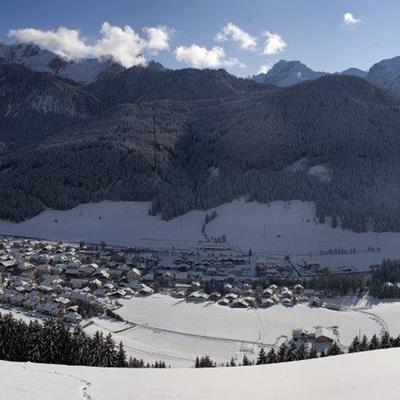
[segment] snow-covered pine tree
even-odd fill
[[[351,343],[348,350],[349,353],[359,352],[361,347],[361,344],[358,336],[356,336]]]
[[[336,342],[333,342],[331,346],[329,348],[327,352],[328,357],[329,356],[333,356],[343,354],[343,352],[340,348]]]
[[[124,350],[122,342],[119,343],[118,353],[117,351],[115,366],[118,367],[125,367],[129,364],[127,364],[127,359],[125,350]]]

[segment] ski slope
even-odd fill
[[[378,263],[384,258],[400,258],[400,233],[356,233],[339,228],[333,229],[329,223],[317,224],[315,216],[315,205],[310,202],[293,201],[289,202],[278,201],[268,204],[238,200],[220,206],[208,212],[216,211],[218,217],[205,226],[208,237],[225,235],[232,246],[246,251],[251,248],[254,253],[261,254],[276,260],[290,254],[294,262],[302,264],[303,260],[339,268],[351,266],[359,270],[368,269],[371,264]],[[65,211],[47,210],[35,217],[22,223],[15,223],[0,221],[0,233],[70,241],[106,242],[110,244],[123,245],[149,246],[156,248],[194,248],[203,236],[201,231],[205,219],[206,211],[195,210],[169,221],[163,221],[157,216],[149,216],[150,202],[101,202],[83,204],[73,209]],[[320,252],[335,248],[356,249],[357,253],[351,254],[322,256]],[[381,247],[381,252],[366,252],[368,246]]]
[[[341,400],[345,399],[358,400],[374,399],[397,400],[399,395],[399,381],[400,373],[397,367],[400,356],[400,349],[388,349],[319,359],[252,367],[192,369],[112,369],[62,366],[43,364],[0,362],[0,389],[1,397],[8,400],[129,400],[133,398],[137,400],[218,400],[225,398],[232,400],[258,400],[262,399],[283,400],[294,398],[298,400]]]

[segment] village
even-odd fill
[[[291,267],[289,263],[272,263],[251,254],[234,253],[224,244],[213,242],[200,242],[198,248],[191,252],[171,250],[158,251],[133,248],[115,248],[102,243],[98,245],[87,244],[83,242],[76,244],[19,238],[3,237],[0,241],[0,302],[3,306],[20,307],[40,315],[58,316],[62,314],[67,322],[73,323],[92,316],[111,312],[119,306],[118,299],[136,296],[148,296],[156,292],[166,293],[176,298],[195,303],[210,301],[233,308],[268,307],[279,303],[289,307],[299,303],[309,303],[315,306],[321,306],[322,302],[316,295],[316,291],[306,289],[299,283],[290,288],[273,284],[260,289],[257,284],[259,277],[289,279],[297,277],[296,270]]]
[[[157,360],[154,353],[173,366],[191,366],[197,354],[209,354],[222,363],[233,357],[238,361],[244,354],[253,361],[260,349],[278,348],[281,343],[296,347],[304,345],[318,351],[326,349],[335,342],[345,350],[354,336],[353,322],[354,316],[336,300],[337,292],[314,287],[309,283],[317,276],[348,276],[348,271],[327,270],[327,266],[294,263],[289,257],[278,258],[233,248],[225,238],[218,237],[201,240],[194,249],[124,247],[100,243],[56,241],[3,235],[0,239],[0,313],[6,314],[10,312],[18,318],[43,321],[51,317],[62,318],[66,324],[72,327],[78,323],[91,335],[100,330],[106,335],[111,333],[115,339],[123,341],[129,355],[143,357],[150,362]],[[369,320],[365,314],[357,312],[357,317],[369,332],[382,331],[382,321]],[[281,323],[275,322],[273,330],[264,328],[275,318],[282,318]],[[161,344],[155,343],[157,332],[163,332]],[[159,351],[165,341],[172,344],[165,350]],[[241,320],[246,327],[244,332],[237,327]],[[213,318],[219,318],[221,326],[214,326]],[[232,333],[228,333],[228,326],[236,326]],[[182,340],[188,343],[183,347],[177,344]],[[314,319],[313,314],[318,315],[318,325]],[[191,323],[194,317],[199,321],[195,324]]]

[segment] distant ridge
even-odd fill
[[[299,61],[291,61],[281,60],[277,63],[266,73],[259,74],[253,77],[253,80],[262,83],[274,85],[284,87],[293,85],[307,80],[311,80],[316,79],[327,74],[323,72],[318,72],[314,71]]]

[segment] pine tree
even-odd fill
[[[336,342],[333,342],[331,346],[329,348],[327,352],[328,357],[329,356],[333,356],[343,354],[343,352],[340,348]]]
[[[288,350],[288,346],[285,344],[287,343],[282,343],[280,347],[279,348],[277,356],[278,362],[283,362],[287,360]]]
[[[374,334],[371,339],[369,343],[369,344],[368,350],[375,350],[379,348],[380,346],[379,340],[376,335],[377,334]]]
[[[361,341],[360,347],[360,351],[367,351],[369,348],[369,343],[367,338],[365,334],[364,334]]]
[[[115,347],[115,343],[113,339],[112,338],[111,333],[109,333],[106,338],[103,344],[104,351],[103,358],[103,362],[105,367],[111,367],[115,366],[117,357],[117,353]]]
[[[400,335],[395,338],[392,338],[391,343],[392,347],[400,347]]]
[[[297,358],[297,347],[292,343],[290,347],[287,348],[286,357],[285,361],[295,361]]]
[[[260,350],[256,364],[258,365],[265,364],[267,363],[266,354],[264,348],[260,348],[262,349]]]
[[[359,352],[361,347],[361,344],[358,336],[356,336],[351,343],[348,350],[349,353]]]
[[[34,362],[42,362],[42,354],[45,344],[43,340],[44,336],[42,332],[42,328],[38,321],[36,320],[31,322],[28,329],[30,338],[28,352],[28,357],[29,361]]]
[[[274,349],[275,348],[271,348],[271,349],[268,353],[266,357],[266,363],[269,364],[273,363],[277,363],[278,360],[277,355]]]
[[[242,364],[243,366],[247,366],[251,365],[251,363],[247,356],[245,355],[244,354]]]
[[[383,349],[392,347],[392,345],[393,339],[392,339],[387,331],[385,331],[385,332],[382,336],[380,342],[380,348],[382,348]]]
[[[126,367],[127,365],[127,359],[125,350],[124,350],[122,342],[120,342],[119,345],[118,351],[116,356],[115,365],[115,366],[120,368],[122,367]]]

